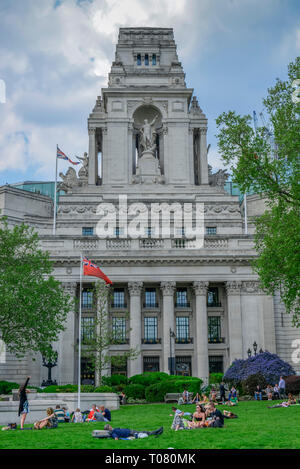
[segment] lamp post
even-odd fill
[[[171,327],[170,330],[170,352],[169,363],[169,367],[170,375],[176,374],[175,373],[175,357],[173,357],[172,348],[172,339],[175,339],[176,335],[175,335],[174,331],[171,330]]]
[[[247,352],[249,359],[251,356],[251,350],[252,349],[248,348]]]
[[[42,356],[43,364],[47,369],[48,367],[48,378],[46,382],[44,379],[41,386],[46,387],[52,385],[57,385],[57,384],[56,380],[53,381],[51,377],[51,371],[53,367],[57,366],[58,357],[58,353],[56,350],[54,353],[53,351],[51,358],[49,358],[46,356]]]
[[[254,355],[256,356],[257,354],[257,347],[258,347],[256,342],[256,340],[253,344]]]

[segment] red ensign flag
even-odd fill
[[[107,283],[105,284],[111,284],[113,283],[101,270],[98,266],[85,257],[84,259],[83,257],[83,273],[84,275],[98,277],[102,279]]]

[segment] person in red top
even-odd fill
[[[92,408],[89,413],[87,418],[86,421],[96,421],[95,413],[100,411],[96,405],[94,404],[92,407]]]

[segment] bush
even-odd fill
[[[167,373],[161,372],[146,372],[146,373],[135,375],[130,378],[129,381],[130,384],[140,384],[144,386],[149,386],[156,383],[170,378],[170,377]]]
[[[145,386],[144,386],[141,384],[130,384],[125,387],[124,392],[126,396],[126,398],[140,399],[144,399],[145,397]]]
[[[20,385],[20,384],[12,382],[4,381],[0,381],[0,394],[9,394],[11,393],[13,389],[19,389]]]
[[[225,373],[224,377],[224,381],[237,385],[247,379],[251,375],[259,373],[264,376],[269,385],[277,384],[280,376],[284,376],[295,375],[295,372],[291,365],[279,358],[278,355],[265,351],[249,358],[244,360],[240,359],[235,360]]]
[[[186,389],[191,392],[195,394],[200,390],[202,384],[202,380],[198,378],[192,377],[177,377],[181,379],[174,379],[164,380],[161,382],[147,387],[145,394],[146,398],[148,402],[163,402],[165,394],[170,393],[182,393],[184,389]]]
[[[78,386],[76,385],[66,384],[68,385],[51,385],[44,388],[43,392],[46,393],[74,393],[78,392]]]
[[[286,386],[286,393],[289,393],[296,394],[300,393],[300,376],[298,375],[292,375],[285,378]]]
[[[267,387],[268,383],[265,378],[261,373],[255,373],[257,374],[250,375],[247,379],[242,382],[242,386],[243,394],[254,396],[255,391],[257,386],[259,385],[263,390]]]
[[[94,388],[94,392],[101,393],[108,393],[115,392],[113,388],[111,386],[103,385],[102,386],[96,387]]]
[[[209,383],[212,384],[218,384],[222,382],[223,378],[223,373],[210,373],[209,378]]]
[[[102,379],[103,384],[109,386],[127,385],[128,384],[128,380],[126,376],[122,375],[115,374],[115,375],[108,376],[104,376]]]
[[[130,404],[145,404],[147,403],[146,399],[140,399],[128,398],[127,403]]]

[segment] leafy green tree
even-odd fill
[[[82,351],[82,356],[88,359],[90,363],[90,368],[95,371],[95,376],[96,386],[102,386],[103,377],[111,368],[111,366],[122,366],[126,364],[127,360],[135,359],[140,353],[138,350],[131,348],[116,354],[110,354],[109,350],[111,345],[124,343],[122,331],[117,329],[113,332],[108,310],[108,305],[111,299],[111,293],[110,286],[100,281],[96,281],[92,290],[96,312],[91,331],[87,331],[87,337],[83,338]]]
[[[22,356],[28,351],[40,352],[44,355],[49,356],[53,354],[51,343],[57,341],[59,334],[64,328],[64,323],[72,304],[70,296],[64,293],[60,283],[52,277],[53,264],[49,258],[49,254],[40,249],[38,235],[33,229],[23,224],[9,228],[6,220],[3,216],[0,220],[0,329],[1,338],[9,351],[14,353],[18,356]]]
[[[263,101],[264,109],[270,123],[269,129],[263,126],[253,130],[251,115],[241,116],[232,111],[220,115],[216,121],[218,129],[218,145],[223,161],[231,169],[233,182],[237,183],[242,192],[254,191],[266,199],[267,207],[266,212],[255,220],[256,231],[255,238],[255,244],[258,256],[253,263],[254,270],[258,273],[262,288],[271,295],[279,290],[287,312],[293,314],[293,322],[296,327],[300,325],[299,315],[300,269],[300,164],[300,104],[293,102],[292,98],[294,81],[300,77],[300,57],[288,65],[288,78],[284,81],[277,79],[275,86],[269,89],[267,97]]]

